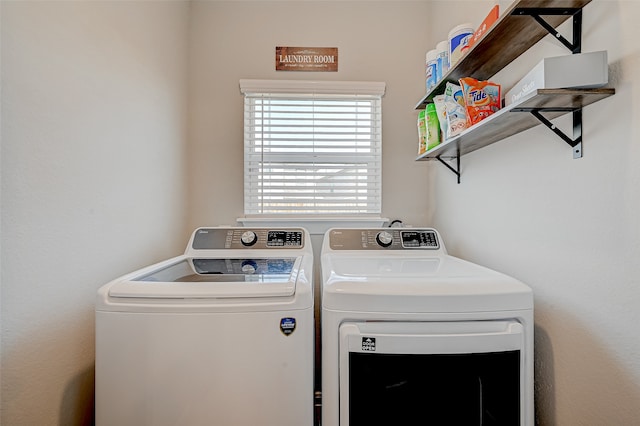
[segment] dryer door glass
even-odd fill
[[[351,353],[349,360],[349,426],[432,424],[437,425],[520,425],[519,388],[519,372],[520,351],[503,352],[472,354],[444,354],[432,355]]]
[[[515,321],[478,321],[474,322],[416,323],[344,323],[340,329],[340,425],[356,426],[385,425],[516,425],[521,423],[522,415],[524,371],[524,335],[522,325]]]

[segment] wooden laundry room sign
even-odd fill
[[[275,69],[278,71],[306,71],[329,72],[334,72],[338,70],[338,47],[286,47],[278,46],[275,50]]]

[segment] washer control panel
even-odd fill
[[[409,229],[384,228],[380,229],[334,229],[329,232],[329,245],[331,249],[336,250],[412,250],[417,249],[436,250],[440,248],[437,234],[435,230],[431,229]]]
[[[302,229],[276,229],[254,228],[200,228],[195,231],[191,247],[192,249],[201,250],[226,249],[256,249],[275,248],[298,249],[303,248],[305,243]]]

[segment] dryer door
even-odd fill
[[[340,426],[408,424],[494,425],[511,425],[524,424],[524,414],[521,408],[524,404],[524,328],[518,321],[473,321],[469,322],[364,322],[344,323],[340,328]]]

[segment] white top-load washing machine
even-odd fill
[[[118,278],[98,290],[96,312],[96,425],[101,426],[183,425],[250,426],[313,426],[314,396],[314,320],[312,276],[313,256],[309,234],[303,229],[200,228],[193,233],[184,254]]]
[[[433,424],[444,425],[533,425],[533,299],[531,289],[514,278],[448,255],[439,233],[435,229],[386,228],[382,229],[331,229],[325,235],[321,252],[322,284],[322,426],[335,426]]]

